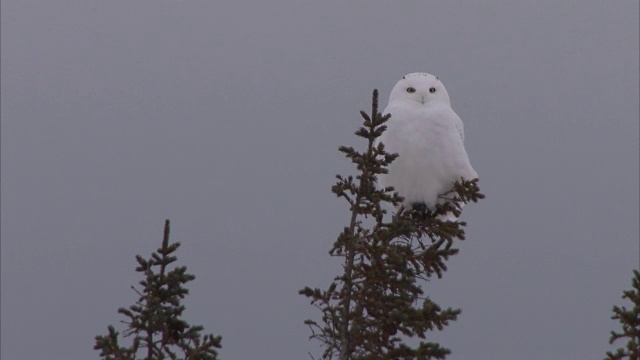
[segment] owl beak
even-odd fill
[[[421,104],[424,104],[425,103],[425,99],[423,94],[420,99]]]

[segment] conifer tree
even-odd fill
[[[452,190],[441,197],[451,200],[431,209],[419,208],[400,210],[390,217],[383,208],[383,202],[398,207],[403,200],[391,186],[380,190],[376,185],[377,176],[387,172],[387,167],[398,155],[385,152],[384,144],[375,142],[387,127],[383,124],[391,117],[378,112],[378,92],[374,89],[371,116],[362,111],[363,125],[354,133],[368,142],[363,152],[343,146],[338,149],[357,167],[357,176],[337,176],[337,182],[332,188],[332,192],[347,202],[351,212],[349,220],[330,250],[329,255],[344,257],[343,272],[334,279],[326,290],[307,287],[299,291],[322,312],[322,323],[311,320],[304,321],[312,329],[310,338],[319,340],[323,347],[323,359],[357,360],[364,359],[444,359],[450,351],[436,343],[426,341],[427,331],[440,330],[460,314],[461,309],[443,308],[424,294],[422,283],[434,276],[440,278],[447,269],[445,262],[459,251],[454,246],[456,241],[465,239],[464,222],[440,220],[439,216],[451,212],[458,216],[461,212],[452,202],[474,202],[484,197],[479,191],[477,179],[457,181]],[[418,345],[411,346],[407,340],[421,338]]]
[[[137,303],[127,308],[121,308],[117,311],[127,318],[122,322],[128,326],[122,333],[124,338],[132,336],[131,345],[122,347],[119,342],[120,333],[111,325],[108,326],[108,334],[96,336],[94,349],[99,350],[101,358],[107,360],[134,360],[138,359],[151,360],[171,359],[198,360],[217,360],[217,349],[221,347],[221,337],[210,334],[201,336],[202,326],[191,326],[181,317],[185,307],[180,301],[190,292],[183,285],[195,279],[194,275],[188,274],[185,266],[168,267],[178,259],[174,254],[180,246],[179,242],[169,243],[169,220],[165,220],[163,243],[148,259],[136,255],[138,266],[135,271],[142,273],[144,280],[140,281],[141,291],[131,286],[139,296]]]
[[[634,308],[630,309],[623,307],[614,306],[612,310],[614,314],[610,319],[618,320],[622,326],[622,332],[618,333],[611,331],[611,335],[609,341],[610,344],[622,339],[627,338],[627,342],[624,348],[618,348],[615,353],[607,352],[607,356],[604,360],[619,360],[623,359],[640,360],[640,272],[634,269],[632,281],[632,289],[623,291],[622,299],[627,299],[632,302]]]

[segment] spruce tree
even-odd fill
[[[640,272],[634,269],[632,281],[632,289],[623,291],[622,299],[627,299],[632,302],[634,308],[628,309],[622,305],[622,307],[614,306],[612,310],[614,314],[611,319],[619,321],[622,326],[622,332],[618,333],[611,331],[609,342],[611,345],[618,340],[628,339],[624,348],[618,348],[615,353],[607,352],[607,356],[604,360],[619,360],[623,359],[640,360]]]
[[[138,263],[136,271],[142,273],[144,280],[140,281],[141,290],[131,286],[139,296],[137,303],[127,308],[120,308],[117,312],[127,317],[123,322],[128,328],[122,332],[123,338],[132,337],[130,346],[121,346],[119,341],[120,335],[112,325],[108,325],[108,334],[96,336],[94,349],[99,350],[101,358],[107,360],[134,360],[138,359],[153,360],[169,359],[200,360],[217,360],[217,349],[221,347],[221,337],[210,334],[201,336],[202,326],[191,326],[181,317],[185,307],[180,301],[190,292],[183,286],[196,278],[194,275],[188,274],[185,266],[177,266],[170,269],[169,265],[178,260],[174,254],[180,246],[179,242],[169,243],[170,221],[166,219],[162,244],[147,260],[139,255],[135,256]]]
[[[403,199],[390,187],[381,189],[376,186],[377,176],[387,172],[387,167],[398,155],[385,152],[384,144],[375,141],[386,129],[385,123],[391,116],[378,113],[378,92],[374,89],[371,116],[362,111],[363,125],[354,134],[366,140],[366,148],[361,153],[350,147],[341,146],[339,150],[358,168],[356,177],[337,175],[337,182],[332,188],[333,193],[346,201],[350,209],[350,219],[329,251],[330,255],[344,258],[342,273],[335,277],[326,290],[307,287],[299,291],[322,312],[322,323],[312,320],[304,321],[311,329],[311,338],[320,341],[324,350],[322,355],[323,359],[355,360],[360,359],[443,359],[451,351],[436,343],[425,341],[428,331],[441,330],[460,314],[461,309],[443,308],[424,294],[423,283],[433,276],[440,278],[447,269],[445,262],[459,251],[455,246],[458,240],[465,240],[464,221],[443,221],[440,216],[451,212],[458,216],[460,211],[453,202],[474,202],[484,197],[479,191],[476,179],[456,182],[450,192],[441,196],[448,200],[434,209],[419,208],[400,210],[391,217],[383,207],[384,202],[398,208]],[[408,339],[421,339],[419,344],[413,346],[408,343]]]

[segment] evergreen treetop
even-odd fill
[[[133,360],[140,359],[149,360],[176,359],[191,360],[217,360],[217,349],[221,347],[221,337],[210,334],[201,336],[202,326],[192,326],[180,317],[185,309],[180,301],[190,292],[183,286],[196,278],[194,275],[188,274],[186,266],[179,266],[169,270],[169,265],[178,260],[174,254],[180,246],[179,242],[169,243],[170,225],[166,219],[162,244],[148,259],[136,255],[138,266],[135,270],[143,274],[144,280],[140,281],[141,291],[132,286],[139,297],[135,305],[117,310],[128,319],[120,321],[128,326],[122,334],[124,338],[132,337],[130,346],[121,346],[119,342],[120,334],[112,325],[108,325],[108,335],[97,335],[94,349],[99,350],[101,358],[105,360]]]
[[[311,338],[321,341],[324,349],[323,359],[443,359],[451,351],[433,342],[420,341],[417,346],[410,346],[406,340],[418,338],[425,340],[429,331],[441,330],[460,314],[461,309],[443,308],[424,294],[422,283],[433,276],[441,277],[447,269],[445,262],[460,251],[453,247],[455,240],[465,240],[464,222],[440,220],[449,212],[460,215],[460,210],[454,202],[474,202],[484,197],[479,191],[477,179],[457,181],[450,192],[441,196],[447,200],[433,209],[402,209],[390,218],[382,205],[399,206],[403,200],[392,187],[377,188],[377,176],[387,172],[387,167],[399,155],[386,153],[384,144],[376,141],[386,129],[385,123],[391,116],[378,113],[378,92],[374,89],[371,116],[362,111],[363,125],[354,133],[367,141],[365,150],[360,152],[351,147],[342,146],[338,149],[356,166],[357,176],[337,176],[338,181],[332,188],[332,192],[347,202],[351,212],[349,221],[329,251],[330,256],[344,257],[343,272],[334,279],[326,290],[307,287],[299,291],[322,312],[322,324],[310,319],[305,322],[312,330]]]
[[[619,333],[612,331],[610,336],[609,343],[612,344],[618,340],[627,339],[627,341],[624,348],[619,348],[614,352],[607,352],[607,356],[604,360],[619,360],[623,359],[640,360],[640,272],[633,269],[632,289],[623,291],[622,298],[630,300],[634,308],[628,309],[622,305],[622,307],[614,306],[612,310],[614,314],[610,319],[618,320],[622,327],[622,331]]]

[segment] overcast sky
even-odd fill
[[[177,257],[197,278],[189,286],[186,319],[223,338],[223,359],[310,359],[306,353],[321,354],[303,321],[321,314],[296,292],[305,286],[325,288],[341,270],[340,261],[326,253],[348,219],[346,204],[329,192],[336,173],[353,174],[352,165],[337,152],[338,145],[364,146],[352,133],[360,124],[359,110],[370,108],[371,90],[379,88],[383,107],[393,86],[407,72],[429,72],[438,75],[448,89],[453,107],[465,124],[467,149],[487,199],[464,208],[468,236],[443,279],[426,284],[425,292],[441,305],[462,308],[460,319],[432,338],[453,351],[449,359],[601,359],[608,349],[609,331],[618,327],[609,317],[639,262],[639,37],[637,0],[441,1],[162,1],[132,0],[70,1],[2,0],[2,79],[1,356],[3,360],[65,360],[98,359],[93,340],[111,324],[123,330],[117,308],[133,304],[137,297],[129,286],[139,282],[134,255],[148,255],[160,245],[164,218],[172,220],[172,240],[183,242]]]

